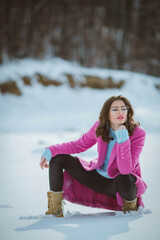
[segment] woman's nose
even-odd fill
[[[122,114],[123,113],[122,109],[119,108],[118,111],[119,114]]]

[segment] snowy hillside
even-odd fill
[[[1,171],[0,180],[0,239],[5,240],[36,240],[47,240],[51,239],[60,240],[73,240],[90,239],[95,240],[99,239],[106,240],[156,240],[160,238],[160,207],[159,205],[160,193],[157,189],[160,183],[159,176],[160,163],[159,159],[160,153],[159,143],[160,137],[160,91],[154,86],[160,84],[160,79],[154,77],[136,73],[103,69],[93,69],[85,68],[69,62],[58,59],[39,61],[28,59],[10,63],[0,67],[0,83],[6,82],[10,79],[15,80],[22,92],[22,96],[16,96],[9,94],[0,94],[0,167]],[[47,207],[47,200],[46,193],[48,190],[48,170],[42,171],[39,166],[40,157],[45,147],[52,144],[76,139],[94,123],[98,118],[102,106],[105,100],[110,96],[120,94],[126,96],[131,102],[135,110],[135,120],[138,120],[146,131],[147,135],[145,146],[140,158],[143,179],[149,187],[143,197],[145,208],[135,214],[123,214],[101,209],[96,209],[80,206],[66,202],[65,209],[65,218],[57,219],[52,217],[44,218],[43,217]],[[102,90],[76,87],[75,89],[71,89],[67,83],[58,87],[51,86],[45,87],[39,84],[35,81],[34,77],[37,72],[44,74],[50,78],[66,82],[65,73],[73,74],[77,82],[84,78],[82,77],[86,74],[103,78],[111,77],[116,81],[123,80],[126,82],[121,89],[106,89]],[[86,152],[79,154],[88,161],[96,156],[96,145]],[[26,75],[32,77],[32,86],[25,86],[21,80],[21,77]]]
[[[22,95],[18,97],[10,94],[0,94],[0,106],[1,110],[0,131],[13,131],[17,132],[32,131],[58,131],[62,130],[67,131],[83,130],[90,126],[98,117],[102,106],[105,100],[112,95],[116,95],[121,94],[127,97],[132,103],[135,110],[135,119],[141,122],[141,125],[148,130],[155,130],[160,129],[160,91],[155,87],[160,85],[160,78],[145,75],[131,72],[123,71],[93,68],[85,68],[73,63],[68,62],[60,59],[56,59],[40,61],[29,59],[19,61],[15,61],[0,67],[0,84],[9,80],[14,80],[17,84],[22,93]],[[66,73],[72,75],[76,81],[85,81],[84,75],[89,75],[104,78],[110,77],[116,82],[123,80],[125,84],[119,89],[105,89],[101,90],[97,89],[75,87],[75,89],[71,89],[67,82]],[[37,83],[35,76],[37,72],[49,78],[65,83],[64,85],[57,87],[53,86],[45,87]],[[20,78],[27,76],[32,79],[32,86],[26,86]]]

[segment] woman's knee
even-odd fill
[[[55,156],[50,160],[49,165],[50,169],[51,168],[55,165],[60,164],[62,157],[63,159],[63,154],[59,154]]]
[[[55,167],[53,166],[58,165],[62,167],[66,167],[64,166],[74,157],[68,154],[59,154],[57,155],[50,160],[49,165],[50,168]]]
[[[119,184],[125,185],[128,186],[135,184],[135,180],[136,180],[131,174],[125,175],[119,174],[116,178],[116,183]]]
[[[130,174],[128,175],[121,175],[121,174],[116,177],[116,184],[117,190],[122,197],[128,200],[131,200],[135,198],[136,196],[137,190],[136,183],[135,185],[136,180],[135,177]]]

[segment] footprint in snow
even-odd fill
[[[8,204],[4,204],[6,205],[0,205],[0,208],[14,208],[14,207]]]

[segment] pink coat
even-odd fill
[[[131,174],[136,177],[136,181],[138,202],[138,206],[144,206],[143,204],[141,195],[144,194],[147,187],[146,183],[142,180],[139,159],[139,157],[143,147],[145,139],[145,131],[141,128],[138,125],[128,140],[123,143],[116,143],[112,150],[109,162],[108,169],[108,175],[113,178],[120,174]],[[123,200],[117,192],[117,200],[109,196],[95,192],[95,191],[83,185],[76,180],[72,177],[65,171],[64,174],[63,192],[64,190],[63,198],[71,202],[93,207],[96,207],[113,210],[122,210]],[[48,147],[52,154],[52,158],[58,154],[73,154],[83,152],[90,148],[97,143],[98,156],[99,157],[89,162],[88,162],[78,157],[78,158],[84,169],[88,171],[95,169],[100,169],[104,162],[107,150],[107,142],[104,142],[101,137],[96,137],[95,131],[99,124],[99,119],[90,129],[90,130],[77,140],[66,143],[59,144]]]

